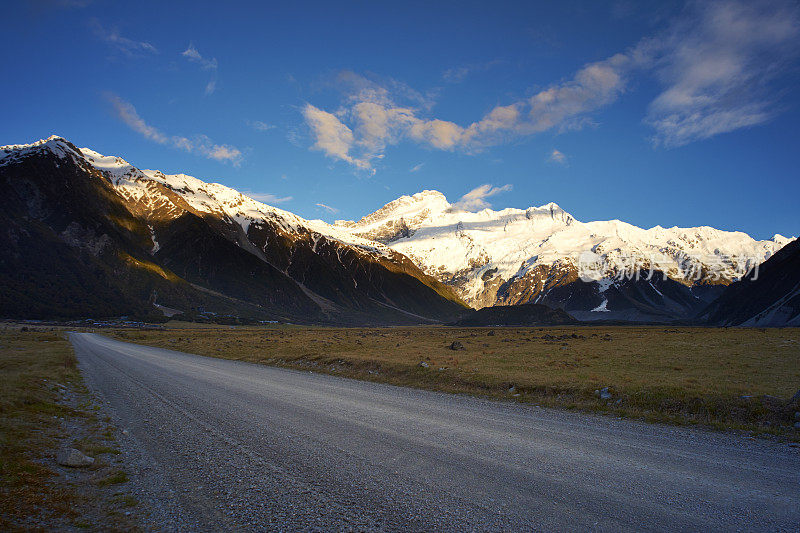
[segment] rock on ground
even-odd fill
[[[75,448],[67,448],[58,452],[56,459],[59,465],[76,468],[91,466],[94,462],[94,458],[85,455]]]

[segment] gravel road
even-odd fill
[[[89,387],[100,396],[106,409],[125,430],[124,448],[136,457],[131,478],[155,511],[147,528],[163,530],[410,530],[441,531],[502,530],[792,530],[800,529],[800,449],[783,444],[735,435],[655,425],[410,389],[194,355],[120,342],[94,334],[72,333],[70,337]]]

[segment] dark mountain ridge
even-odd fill
[[[486,307],[472,312],[455,321],[452,325],[463,327],[498,326],[516,326],[520,327],[533,326],[576,325],[578,321],[561,309],[554,309],[540,304],[528,303],[526,304]]]
[[[60,318],[132,316],[154,319],[160,315],[154,303],[179,310],[190,318],[227,316],[250,320],[271,320],[329,324],[404,324],[454,320],[466,307],[449,289],[425,274],[398,252],[378,252],[339,241],[293,222],[296,231],[289,233],[279,215],[245,225],[225,213],[199,210],[183,192],[152,179],[126,163],[125,183],[144,189],[147,193],[136,198],[125,194],[118,171],[104,169],[91,154],[58,137],[27,145],[5,147],[0,154],[0,184],[7,193],[0,197],[1,246],[0,271],[0,316],[12,318]]]
[[[800,326],[800,241],[795,241],[789,243],[743,279],[728,286],[721,296],[704,309],[697,317],[699,321],[712,325],[729,326]]]

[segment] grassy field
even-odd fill
[[[314,328],[282,326],[268,327],[205,327],[175,322],[165,330],[119,330],[112,334],[122,340],[210,356],[318,371],[362,379],[553,406],[606,412],[653,421],[741,429],[781,435],[797,441],[800,433],[792,427],[798,406],[786,404],[800,387],[800,329],[729,329],[636,327],[479,328]],[[463,349],[450,349],[453,342],[462,344]],[[600,393],[607,386],[610,397]]]
[[[125,513],[131,505],[131,498],[117,485],[110,487],[102,485],[114,470],[106,459],[119,453],[114,442],[114,428],[99,417],[84,386],[70,345],[62,333],[57,331],[23,331],[18,327],[0,329],[0,531],[13,531],[81,529],[100,530],[135,530],[135,523]],[[55,464],[54,456],[61,446],[72,446],[95,458],[97,462],[90,468],[69,471]]]

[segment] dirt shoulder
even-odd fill
[[[0,331],[0,531],[56,530],[135,531],[144,511],[127,489],[129,481],[124,461],[117,442],[119,431],[103,413],[97,402],[84,385],[72,349],[63,332],[52,328],[6,327]],[[59,452],[71,448],[94,460],[91,465],[83,467],[62,466],[56,459]]]

